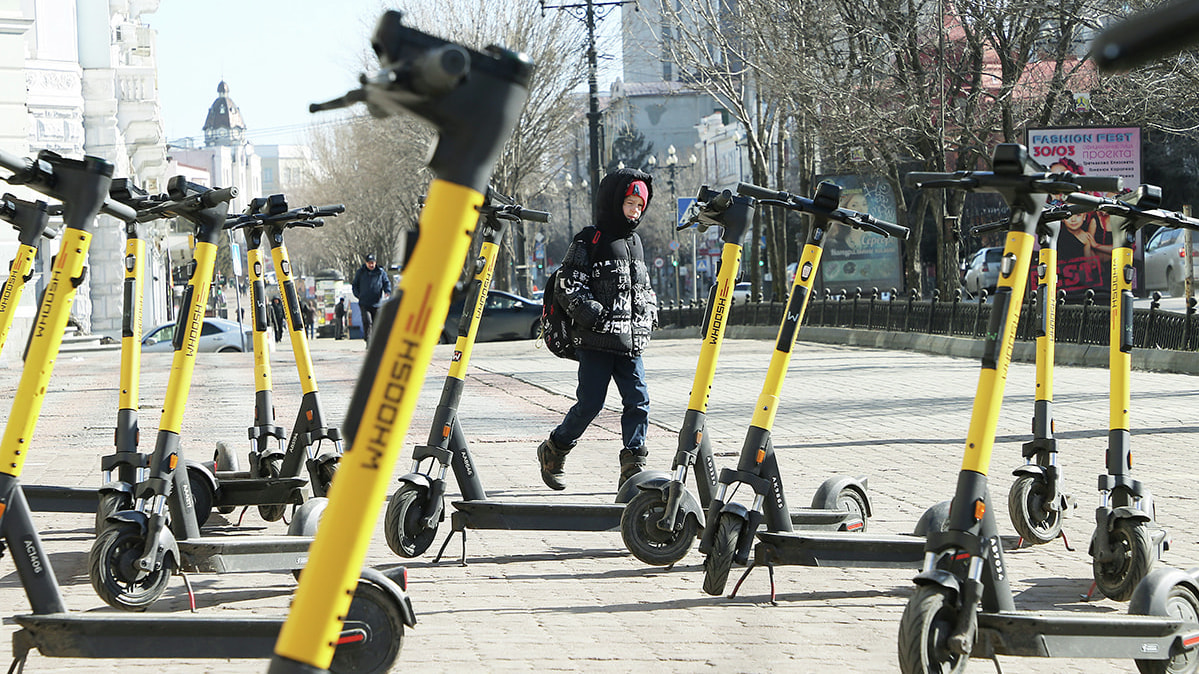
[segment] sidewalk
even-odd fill
[[[701,557],[694,551],[671,571],[647,567],[626,553],[618,533],[469,531],[466,567],[457,565],[458,538],[447,547],[448,560],[434,566],[431,553],[409,561],[410,591],[420,624],[407,633],[396,671],[670,671],[895,672],[896,630],[916,570],[779,567],[775,574],[779,603],[771,606],[766,570],[754,570],[734,601],[702,593]],[[818,484],[831,474],[867,475],[875,513],[870,532],[907,533],[925,508],[953,494],[979,363],[969,359],[800,342],[795,351],[773,432],[790,506],[806,506]],[[539,479],[534,449],[571,404],[575,381],[573,365],[523,341],[476,345],[459,417],[489,495],[552,502],[611,502],[618,470],[619,402],[613,389],[607,407],[568,459],[566,492],[550,492]],[[1106,600],[1080,604],[1090,584],[1089,538],[1107,428],[1107,372],[1100,369],[1059,367],[1055,391],[1057,426],[1067,487],[1080,504],[1064,525],[1073,553],[1059,542],[1006,556],[1019,609],[1123,613],[1125,606]],[[1192,493],[1197,469],[1178,458],[1193,455],[1199,434],[1193,415],[1199,391],[1193,376],[1134,371],[1132,412],[1135,475],[1153,489],[1159,519],[1174,537],[1164,562],[1182,568],[1199,565],[1199,544],[1191,533],[1199,511]],[[31,484],[97,485],[99,457],[111,450],[119,353],[99,353],[60,358],[23,479]],[[185,451],[207,460],[217,439],[227,441],[244,458],[253,410],[253,363],[251,354],[201,354],[184,423]],[[709,432],[722,467],[734,463],[771,353],[771,341],[731,339],[723,347],[709,410]],[[650,466],[668,469],[693,378],[698,339],[655,340],[645,359],[651,398]],[[284,574],[191,575],[201,613],[279,615],[285,611],[295,582]],[[1005,498],[1032,415],[1033,366],[1016,362],[1011,368],[992,470],[993,506],[1003,532],[1010,533]],[[103,608],[87,580],[86,557],[91,538],[91,516],[46,513],[36,516],[71,610]],[[363,342],[321,339],[311,347],[327,418],[341,421],[365,351]],[[36,672],[264,672],[264,661],[138,662],[46,659],[34,653],[25,671]],[[411,446],[423,443],[453,348],[438,346],[395,475],[409,472]],[[171,355],[146,353],[142,366],[142,448],[152,448]],[[290,429],[300,392],[287,338],[272,355],[277,422]],[[1004,672],[1136,672],[1132,661],[1000,659]],[[10,560],[0,561],[0,606],[5,616],[29,610]],[[384,543],[380,517],[367,562],[385,567],[402,563]],[[152,612],[186,611],[183,584],[176,580]],[[240,528],[282,534],[283,523],[265,524],[251,508]],[[8,369],[0,379],[0,399],[11,400],[18,372]],[[0,665],[10,659],[10,624],[0,629]],[[993,672],[992,663],[975,660],[968,671]],[[435,545],[449,532],[448,517]]]

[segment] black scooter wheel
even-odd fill
[[[197,526],[203,526],[209,519],[216,499],[214,490],[211,483],[200,469],[188,466],[187,475],[193,499],[193,504]]]
[[[722,595],[733,563],[733,559],[744,524],[743,519],[732,513],[721,513],[716,523],[717,530],[712,547],[703,564],[704,574],[703,591],[716,597]]]
[[[274,455],[274,456],[260,460],[256,471],[257,477],[274,479],[280,476],[283,460],[282,456]],[[263,504],[258,506],[259,515],[264,521],[271,522],[279,521],[286,513],[287,504]]]
[[[1062,511],[1049,509],[1046,497],[1048,487],[1043,476],[1031,475],[1020,475],[1010,488],[1008,501],[1010,518],[1017,533],[1027,542],[1033,544],[1044,544],[1055,540],[1060,534],[1062,526]]]
[[[336,674],[383,674],[390,671],[401,650],[404,633],[404,625],[401,613],[392,596],[368,581],[359,579],[346,619],[348,623],[358,622],[367,624],[368,629],[364,640],[347,642],[337,646],[328,671]]]
[[[639,560],[649,565],[660,566],[673,565],[685,557],[697,535],[698,523],[694,518],[682,513],[671,531],[664,531],[657,525],[664,518],[666,505],[662,492],[655,490],[642,490],[625,506],[621,520],[621,530],[622,538],[630,552]]]
[[[1101,562],[1098,558],[1093,558],[1093,576],[1097,587],[1103,595],[1116,601],[1126,601],[1131,597],[1136,586],[1148,573],[1154,561],[1153,545],[1148,527],[1144,523],[1121,518],[1114,524],[1108,535],[1112,556],[1110,560]]]
[[[856,533],[864,533],[868,525],[867,505],[863,496],[855,489],[844,487],[837,496],[837,509],[849,511],[851,514],[838,530]]]
[[[405,482],[396,491],[389,500],[384,523],[386,540],[391,550],[402,557],[413,558],[423,554],[434,542],[438,528],[436,523],[431,527],[424,527],[423,522],[429,506],[427,490]]]
[[[136,563],[144,548],[145,538],[138,526],[129,524],[111,525],[97,537],[89,553],[88,562],[89,576],[94,589],[103,601],[114,608],[130,611],[143,611],[160,598],[165,591],[172,571],[168,564],[155,571],[143,574],[136,568]]]
[[[118,512],[129,509],[130,505],[130,498],[127,494],[113,491],[100,493],[98,501],[95,524],[95,530],[97,537],[110,526],[108,518]]]
[[[947,674],[964,672],[969,660],[968,656],[951,652],[948,647],[948,638],[955,624],[958,610],[949,590],[935,585],[920,585],[909,599],[899,625],[898,638],[898,651],[900,670],[903,674]]]
[[[1181,583],[1175,583],[1166,594],[1163,616],[1169,618],[1192,624],[1199,622],[1199,598],[1191,588]],[[1169,660],[1135,660],[1137,670],[1143,674],[1192,674],[1199,670],[1199,651],[1188,649],[1180,652]]]
[[[217,442],[215,447],[213,460],[214,464],[214,472],[235,472],[239,470],[238,462],[235,453],[223,442]],[[216,510],[222,514],[230,514],[236,510],[236,506],[220,506]]]

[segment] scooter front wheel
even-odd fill
[[[402,557],[409,558],[417,557],[427,551],[435,539],[439,523],[434,522],[432,527],[426,527],[424,523],[429,505],[427,489],[404,482],[389,500],[384,523],[386,540],[391,550]]]
[[[335,674],[383,674],[390,671],[401,650],[404,633],[404,623],[399,609],[390,595],[370,582],[359,579],[346,619],[347,623],[358,622],[367,624],[368,629],[364,639],[356,642],[348,642],[338,645],[328,670]]]
[[[1014,482],[1009,492],[1009,512],[1012,523],[1018,534],[1027,542],[1034,544],[1044,544],[1052,541],[1060,535],[1062,524],[1062,513],[1060,509],[1051,509],[1046,498],[1048,487],[1043,476],[1031,475],[1021,475]]]
[[[278,478],[281,474],[283,458],[277,454],[259,461],[256,472],[258,477],[272,479]],[[271,522],[279,521],[286,513],[287,504],[262,504],[258,506],[259,515],[264,521]]]
[[[954,627],[958,610],[949,590],[935,585],[919,585],[909,600],[901,617],[898,633],[898,653],[901,673],[906,674],[948,674],[964,672],[969,660],[968,656],[952,652],[948,646],[948,638]]]
[[[1110,549],[1104,554],[1094,549],[1093,566],[1093,577],[1097,587],[1103,595],[1116,601],[1127,601],[1140,581],[1147,575],[1154,560],[1154,548],[1148,528],[1144,523],[1121,518],[1115,522],[1108,534]]]
[[[704,572],[703,591],[716,597],[723,594],[744,523],[742,518],[732,513],[719,514],[716,524],[717,529],[711,550],[705,559],[703,565]]]
[[[672,530],[664,531],[658,525],[664,516],[666,503],[661,492],[657,490],[641,490],[625,507],[622,514],[620,527],[623,540],[630,552],[639,560],[649,565],[660,566],[673,565],[685,557],[697,535],[698,524],[695,518],[681,512]]]
[[[94,589],[103,601],[114,608],[132,611],[143,611],[160,598],[165,591],[172,572],[168,562],[160,568],[147,573],[138,569],[137,562],[144,549],[145,538],[138,526],[129,524],[111,525],[97,537],[89,553],[89,576]]]

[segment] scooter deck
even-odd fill
[[[236,506],[282,504],[302,504],[304,500],[301,490],[308,482],[305,478],[295,477],[286,478],[249,478],[219,479],[219,488],[214,498],[214,506]]]
[[[456,511],[452,513],[451,520],[453,530],[460,531],[467,529],[550,530],[561,531],[618,531],[625,505],[620,503],[608,504],[535,503],[511,501],[472,500],[452,502]]]
[[[83,488],[45,485],[31,485],[23,484],[22,488],[31,511],[52,512],[95,513],[97,509],[99,500],[99,491],[94,488]]]
[[[568,531],[618,531],[625,504],[606,504],[533,503],[513,501],[471,500],[452,502],[455,511],[451,517],[452,528],[456,531],[467,529],[553,530]],[[791,512],[791,524],[810,529],[837,530],[850,516],[849,511],[828,509],[800,509]]]
[[[308,549],[313,539],[303,536],[255,536],[235,535],[231,536],[206,536],[178,541],[182,567],[185,572],[208,573],[232,573],[274,571],[288,571],[303,568],[308,561]]]
[[[115,658],[142,659],[159,658],[182,659],[236,658],[269,658],[273,652],[283,622],[281,618],[253,617],[232,618],[228,616],[94,613],[56,613],[52,614],[14,616],[11,620],[22,627],[13,636],[14,654],[34,647],[46,657]]]
[[[758,531],[759,542],[755,547],[755,564],[771,566],[791,565],[812,566],[888,568],[918,567],[923,563],[926,537],[910,535],[876,535],[834,531],[814,533],[804,532],[774,532]]]
[[[998,654],[1015,656],[1167,660],[1183,648],[1184,643],[1199,641],[1199,625],[1189,624],[1177,619],[1152,616],[1097,614],[1076,614],[1063,611],[1051,612],[1013,611],[1009,612],[979,612],[979,637],[973,654],[982,658]]]

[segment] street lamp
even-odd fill
[[[664,164],[669,173],[668,184],[671,195],[671,207],[672,215],[670,221],[670,242],[672,265],[675,270],[675,299],[676,305],[680,304],[680,279],[677,253],[679,246],[677,239],[677,227],[679,218],[676,188],[676,173],[680,168],[676,148],[672,143],[667,150],[667,156]],[[692,300],[696,299],[698,295],[696,268],[696,236],[693,230],[692,263],[691,267],[692,285]],[[688,168],[693,167],[697,161],[693,153],[688,160]],[[656,165],[656,159],[651,156],[650,161],[651,165]]]

